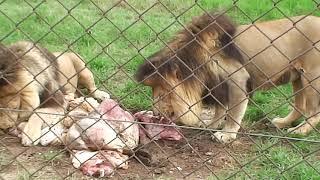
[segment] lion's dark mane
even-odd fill
[[[162,49],[151,56],[139,67],[136,76],[137,81],[141,82],[148,78],[157,78],[168,75],[173,72],[176,72],[177,78],[185,83],[190,83],[200,80],[203,85],[203,90],[204,102],[209,103],[214,103],[215,99],[211,96],[206,96],[206,94],[210,93],[220,101],[226,102],[228,97],[227,92],[227,87],[226,83],[221,83],[224,79],[214,72],[212,72],[206,64],[204,58],[207,55],[212,56],[213,54],[203,47],[208,40],[208,33],[213,32],[218,33],[217,41],[219,42],[218,47],[222,49],[220,53],[227,57],[232,58],[243,64],[243,59],[239,51],[231,40],[236,31],[236,28],[232,21],[225,15],[221,15],[216,13],[205,13],[204,15],[194,18],[190,24],[184,29],[178,33],[172,41],[168,43],[168,47]]]

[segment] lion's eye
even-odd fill
[[[159,97],[157,98],[162,100],[166,98],[167,97],[166,94],[161,94],[158,96]]]
[[[5,70],[6,68],[7,67],[3,64],[1,65],[0,66],[0,70]]]

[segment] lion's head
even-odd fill
[[[227,88],[227,83],[223,83],[223,79],[218,72],[217,61],[227,58],[236,60],[242,63],[242,56],[238,50],[232,42],[232,37],[236,30],[234,25],[227,16],[211,13],[194,18],[190,24],[183,30],[178,33],[172,41],[167,44],[169,45],[154,54],[138,68],[136,75],[136,80],[152,88],[154,103],[154,112],[159,113],[173,119],[177,119],[177,122],[192,126],[197,125],[199,112],[201,111],[203,104],[213,104],[218,101],[224,104],[228,101]]]
[[[18,59],[12,51],[8,48],[2,44],[0,42],[0,85],[1,87],[14,83],[17,79],[17,69],[21,68],[20,64],[19,64],[17,59]]]

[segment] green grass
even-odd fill
[[[6,151],[5,149],[1,149],[0,156],[0,167],[4,167],[12,161],[12,155],[9,153],[4,151]]]
[[[114,98],[120,99],[125,108],[138,110],[147,109],[151,107],[151,92],[150,88],[139,85],[133,80],[133,75],[138,65],[143,62],[145,58],[154,53],[164,45],[159,39],[166,41],[170,40],[176,31],[182,28],[180,24],[191,20],[192,16],[199,15],[205,10],[216,9],[229,9],[228,13],[234,20],[240,24],[250,23],[259,20],[267,20],[310,13],[316,8],[316,4],[311,0],[274,0],[276,4],[269,0],[200,0],[195,4],[195,0],[161,0],[162,4],[154,0],[128,0],[129,5],[123,2],[115,6],[117,0],[82,0],[60,0],[61,4],[57,1],[27,0],[28,4],[22,0],[0,1],[0,40],[6,44],[24,39],[38,41],[44,46],[53,51],[63,51],[68,49],[77,52],[84,58],[95,75],[96,81],[102,88],[110,92]],[[244,162],[261,153],[265,155],[244,168],[249,174],[258,179],[264,179],[268,177],[277,179],[280,171],[290,165],[301,160],[301,155],[290,146],[273,140],[259,141],[257,147],[264,144],[277,143],[275,147],[265,151],[257,151],[256,154],[248,155]],[[291,110],[284,95],[290,95],[292,89],[288,86],[284,86],[276,90],[256,93],[245,117],[245,121],[249,124],[266,117],[270,119],[276,116],[284,116]],[[320,176],[307,165],[303,163],[283,174],[289,179],[309,179]],[[313,148],[309,142],[294,143],[302,152],[309,151]],[[310,162],[319,169],[319,156],[312,154]],[[314,134],[307,137],[311,139],[319,139],[319,135]],[[281,135],[281,132],[267,132],[271,134]],[[268,158],[276,162],[276,167],[270,162]],[[313,15],[320,15],[317,10]],[[242,173],[241,177],[245,177]]]
[[[296,149],[286,143],[276,143],[279,141],[276,139],[269,139],[267,140],[263,140],[257,145],[253,147],[253,153],[249,154],[246,158],[238,160],[243,164],[247,164],[241,169],[237,168],[230,170],[230,169],[222,173],[221,177],[228,177],[231,179],[275,179],[292,179],[296,180],[313,179],[319,179],[320,175],[317,173],[320,171],[319,152],[317,155],[307,156],[303,158],[306,154],[311,153],[320,148],[315,144],[308,144],[308,147],[303,150],[298,146],[305,146],[305,143],[295,143],[299,148]],[[209,179],[214,179],[210,177]]]
[[[39,156],[37,157],[45,161],[51,161],[49,162],[58,161],[64,158],[64,154],[60,151],[56,150],[49,150],[51,151],[44,152],[40,154],[36,155]]]
[[[268,11],[273,8],[273,3],[269,0],[241,0],[236,2],[236,7],[232,8],[232,1],[218,0],[201,0],[195,5],[193,0],[183,1],[179,0],[173,1],[163,1],[157,4],[155,0],[145,1],[140,0],[134,1],[129,1],[129,5],[123,2],[116,5],[116,0],[103,1],[103,0],[84,1],[74,0],[50,1],[30,0],[26,2],[22,0],[3,1],[0,6],[1,13],[0,20],[1,24],[0,37],[4,43],[11,43],[22,39],[38,41],[44,46],[53,51],[63,51],[69,49],[78,53],[87,61],[89,66],[95,74],[97,83],[105,88],[115,97],[119,98],[127,109],[145,109],[151,107],[150,99],[145,96],[150,96],[150,88],[137,86],[132,77],[137,67],[144,59],[164,46],[160,39],[168,41],[176,31],[183,27],[179,24],[190,21],[191,17],[203,13],[203,9],[207,10],[214,9],[231,9],[227,12],[240,24],[249,23],[264,14],[261,19],[273,19],[285,16],[281,12],[289,16],[305,14],[315,9],[315,4],[308,0],[295,1],[291,0],[283,0],[277,4],[278,9]],[[143,20],[139,20],[140,13]]]

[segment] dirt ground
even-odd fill
[[[250,152],[250,148],[252,144],[250,140],[244,137],[239,137],[238,140],[227,146],[213,142],[210,138],[210,133],[193,130],[184,130],[185,139],[178,142],[168,141],[155,141],[142,147],[138,154],[130,159],[129,165],[129,169],[125,170],[121,169],[117,170],[111,179],[180,179],[184,178],[193,179],[204,179],[209,176],[213,177],[220,176],[223,171],[227,169],[237,169],[238,165],[237,161]],[[20,179],[93,179],[83,175],[71,165],[71,161],[66,150],[61,147],[43,147],[39,146],[30,148],[21,146],[18,138],[6,135],[0,136],[0,178],[7,180]]]

